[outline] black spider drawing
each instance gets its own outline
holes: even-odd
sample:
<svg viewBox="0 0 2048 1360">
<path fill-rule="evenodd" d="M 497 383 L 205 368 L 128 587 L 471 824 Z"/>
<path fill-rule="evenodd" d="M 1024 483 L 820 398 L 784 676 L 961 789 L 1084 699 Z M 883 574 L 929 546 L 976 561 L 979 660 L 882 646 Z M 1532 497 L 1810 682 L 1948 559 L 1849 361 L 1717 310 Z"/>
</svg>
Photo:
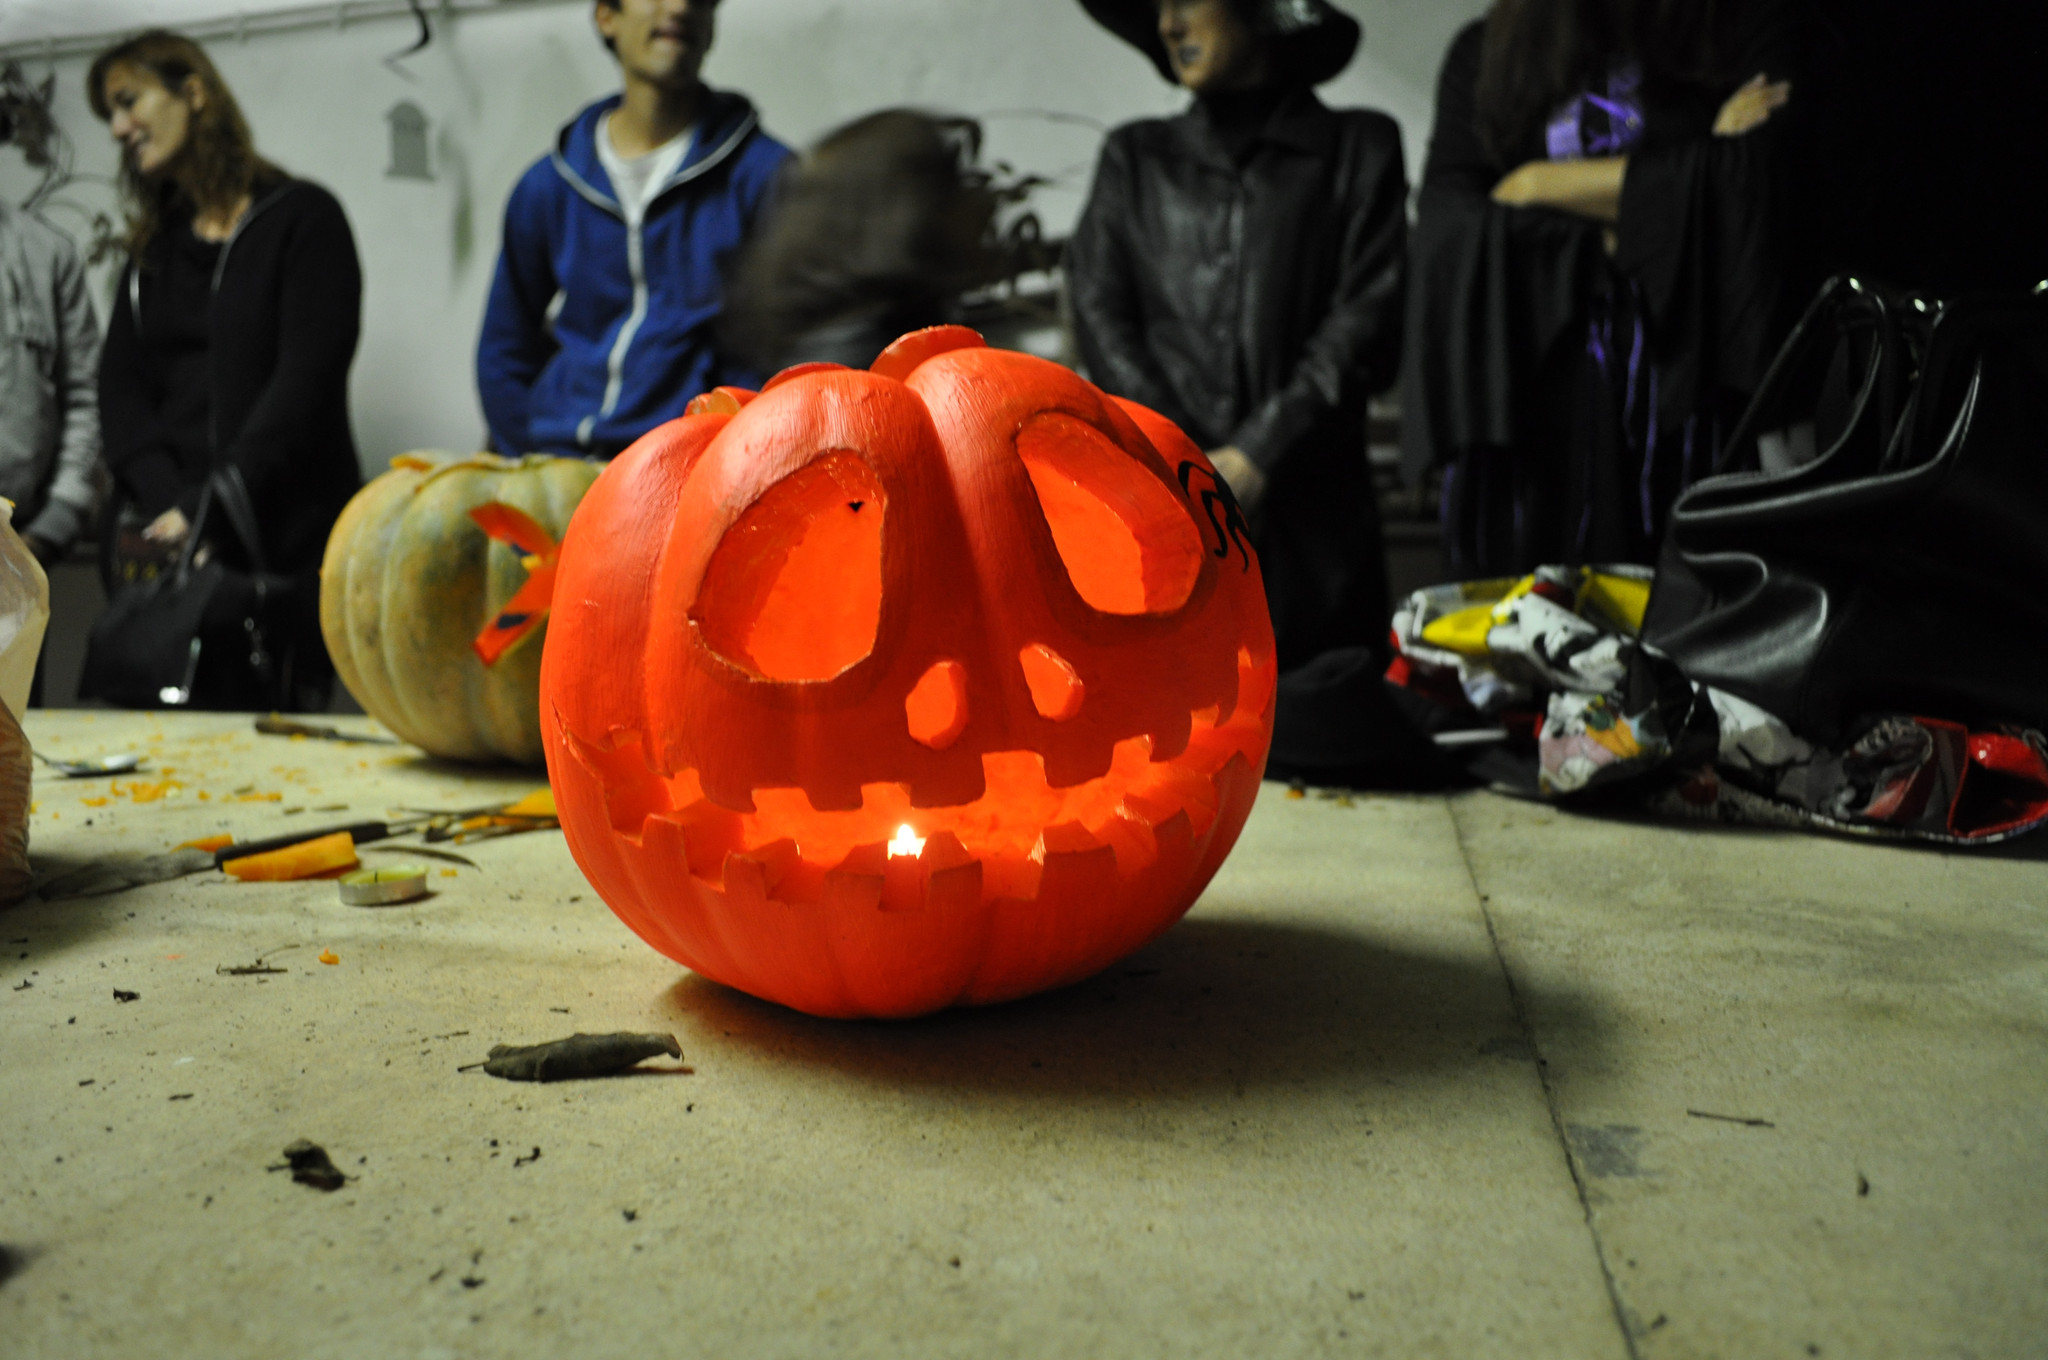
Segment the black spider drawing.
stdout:
<svg viewBox="0 0 2048 1360">
<path fill-rule="evenodd" d="M 1184 460 L 1178 466 L 1178 480 L 1185 496 L 1191 495 L 1190 478 L 1198 471 L 1206 476 L 1211 484 L 1199 492 L 1203 512 L 1218 536 L 1218 545 L 1213 555 L 1227 559 L 1234 542 L 1244 559 L 1243 570 L 1249 572 L 1251 557 L 1247 542 L 1250 531 L 1243 512 L 1227 483 L 1214 471 L 1191 460 Z M 1220 521 L 1217 513 L 1221 506 Z"/>
</svg>

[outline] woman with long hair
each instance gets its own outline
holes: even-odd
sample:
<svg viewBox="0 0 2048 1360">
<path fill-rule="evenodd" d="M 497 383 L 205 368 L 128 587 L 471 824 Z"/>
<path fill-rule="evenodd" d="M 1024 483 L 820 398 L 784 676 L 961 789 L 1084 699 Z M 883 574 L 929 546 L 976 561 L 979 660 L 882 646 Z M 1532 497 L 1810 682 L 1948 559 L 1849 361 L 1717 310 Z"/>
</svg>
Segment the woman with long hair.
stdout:
<svg viewBox="0 0 2048 1360">
<path fill-rule="evenodd" d="M 120 146 L 128 260 L 120 278 L 101 361 L 99 392 L 106 455 L 134 532 L 119 535 L 110 557 L 174 559 L 199 523 L 204 552 L 243 576 L 290 577 L 293 586 L 255 601 L 218 600 L 209 614 L 242 613 L 208 625 L 246 634 L 240 645 L 205 648 L 193 690 L 195 707 L 323 706 L 331 674 L 317 628 L 317 569 L 328 531 L 360 481 L 347 407 L 347 379 L 360 331 L 361 272 L 347 220 L 334 196 L 262 159 L 234 97 L 203 49 L 188 38 L 158 29 L 124 41 L 98 55 L 87 78 L 90 104 Z"/>
<path fill-rule="evenodd" d="M 1502 0 L 1455 38 L 1443 68 L 1413 242 L 1403 406 L 1404 461 L 1411 476 L 1442 468 L 1446 557 L 1454 575 L 1516 574 L 1542 562 L 1650 561 L 1677 492 L 1728 456 L 1720 443 L 1768 364 L 1795 298 L 1783 205 L 1786 123 L 1800 38 L 1793 0 Z"/>
</svg>

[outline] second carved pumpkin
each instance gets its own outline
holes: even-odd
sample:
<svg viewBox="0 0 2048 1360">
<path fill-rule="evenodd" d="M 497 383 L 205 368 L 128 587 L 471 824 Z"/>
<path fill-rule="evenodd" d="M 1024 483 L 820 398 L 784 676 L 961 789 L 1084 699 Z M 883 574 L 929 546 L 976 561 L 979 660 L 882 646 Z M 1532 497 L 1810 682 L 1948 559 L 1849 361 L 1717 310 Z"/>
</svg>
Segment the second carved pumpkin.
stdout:
<svg viewBox="0 0 2048 1360">
<path fill-rule="evenodd" d="M 331 533 L 321 571 L 321 629 L 341 680 L 364 709 L 401 737 L 437 757 L 541 763 L 537 703 L 541 640 L 538 611 L 503 628 L 502 615 L 549 556 L 600 467 L 585 460 L 534 456 L 518 459 L 405 455 L 347 505 Z M 497 629 L 483 653 L 503 652 L 488 665 L 479 654 L 478 639 Z"/>
</svg>

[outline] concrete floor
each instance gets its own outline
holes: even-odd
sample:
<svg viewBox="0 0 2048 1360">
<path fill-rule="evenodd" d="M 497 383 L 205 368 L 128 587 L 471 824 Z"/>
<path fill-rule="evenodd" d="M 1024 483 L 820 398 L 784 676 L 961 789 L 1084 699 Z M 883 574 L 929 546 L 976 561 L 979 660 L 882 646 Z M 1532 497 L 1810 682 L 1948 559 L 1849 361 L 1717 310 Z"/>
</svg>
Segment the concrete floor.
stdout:
<svg viewBox="0 0 2048 1360">
<path fill-rule="evenodd" d="M 110 897 L 0 909 L 0 1356 L 1083 1356 L 2046 1357 L 2048 1334 L 2048 841 L 1967 856 L 1797 835 L 1716 832 L 1586 818 L 1484 795 L 1291 799 L 1269 784 L 1236 853 L 1186 923 L 1106 975 L 1055 996 L 900 1025 L 815 1022 L 695 979 L 631 938 L 583 883 L 555 832 L 485 843 L 421 905 L 343 908 L 332 884 L 237 885 L 211 874 Z M 27 728 L 41 749 L 64 756 L 145 747 L 182 788 L 143 804 L 94 783 L 39 779 L 33 855 L 51 868 L 229 829 L 246 836 L 403 805 L 471 805 L 534 785 L 366 748 L 255 737 L 244 718 L 35 712 Z M 673 1030 L 691 1070 L 540 1087 L 455 1072 L 493 1045 L 612 1028 Z M 326 1195 L 264 1170 L 294 1138 L 321 1142 L 354 1180 Z M 219 975 L 262 955 L 284 975 Z"/>
</svg>

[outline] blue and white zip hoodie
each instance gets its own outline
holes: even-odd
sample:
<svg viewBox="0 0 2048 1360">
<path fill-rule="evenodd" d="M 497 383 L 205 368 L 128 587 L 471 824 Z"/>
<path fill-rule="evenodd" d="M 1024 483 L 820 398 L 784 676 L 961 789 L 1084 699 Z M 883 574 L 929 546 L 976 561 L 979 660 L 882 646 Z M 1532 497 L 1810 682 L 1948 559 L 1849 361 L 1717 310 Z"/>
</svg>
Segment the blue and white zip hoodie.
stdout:
<svg viewBox="0 0 2048 1360">
<path fill-rule="evenodd" d="M 486 309 L 477 355 L 478 388 L 493 441 L 503 453 L 548 452 L 609 458 L 653 427 L 681 415 L 688 399 L 717 385 L 759 386 L 760 375 L 726 365 L 715 344 L 714 328 L 723 306 L 723 271 L 791 152 L 759 128 L 756 112 L 744 96 L 707 89 L 688 154 L 653 199 L 637 232 L 630 227 L 597 154 L 595 138 L 618 96 L 588 106 L 561 130 L 554 151 L 525 171 L 507 205 L 500 258 Z"/>
</svg>

